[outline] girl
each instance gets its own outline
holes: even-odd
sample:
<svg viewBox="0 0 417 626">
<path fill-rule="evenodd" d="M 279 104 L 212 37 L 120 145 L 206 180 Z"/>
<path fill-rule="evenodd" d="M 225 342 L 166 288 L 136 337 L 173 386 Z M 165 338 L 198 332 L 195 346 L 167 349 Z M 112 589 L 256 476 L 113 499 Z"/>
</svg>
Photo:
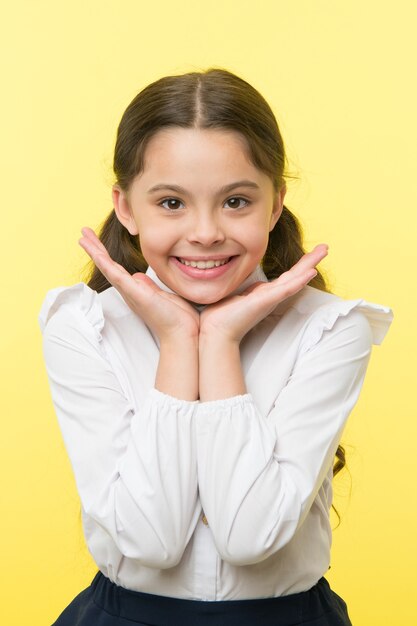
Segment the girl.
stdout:
<svg viewBox="0 0 417 626">
<path fill-rule="evenodd" d="M 343 448 L 338 446 L 346 420 L 357 399 L 373 345 L 382 341 L 392 318 L 390 309 L 360 300 L 345 301 L 328 292 L 323 277 L 315 268 L 328 252 L 323 243 L 304 255 L 298 221 L 284 205 L 286 164 L 283 142 L 272 111 L 261 95 L 244 80 L 223 69 L 160 78 L 140 92 L 125 110 L 118 129 L 114 159 L 115 182 L 112 192 L 114 207 L 97 237 L 90 228 L 83 228 L 80 244 L 96 264 L 89 283 L 49 290 L 40 313 L 45 359 L 52 396 L 81 499 L 83 524 L 88 547 L 99 569 L 91 585 L 74 599 L 55 622 L 55 626 L 194 625 L 325 625 L 350 624 L 346 605 L 324 578 L 330 562 L 333 459 L 344 465 Z"/>
</svg>

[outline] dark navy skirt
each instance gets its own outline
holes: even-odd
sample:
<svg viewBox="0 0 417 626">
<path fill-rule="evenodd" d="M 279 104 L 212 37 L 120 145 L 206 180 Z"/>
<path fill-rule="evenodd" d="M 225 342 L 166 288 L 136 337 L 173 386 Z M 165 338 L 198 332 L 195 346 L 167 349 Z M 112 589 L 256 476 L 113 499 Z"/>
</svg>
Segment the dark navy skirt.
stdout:
<svg viewBox="0 0 417 626">
<path fill-rule="evenodd" d="M 90 586 L 79 594 L 62 613 L 53 626 L 154 626 L 298 626 L 352 626 L 348 614 L 345 602 L 333 591 L 324 577 L 308 591 L 280 597 L 249 600 L 211 601 L 188 600 L 131 591 L 114 584 L 99 571 Z"/>
</svg>

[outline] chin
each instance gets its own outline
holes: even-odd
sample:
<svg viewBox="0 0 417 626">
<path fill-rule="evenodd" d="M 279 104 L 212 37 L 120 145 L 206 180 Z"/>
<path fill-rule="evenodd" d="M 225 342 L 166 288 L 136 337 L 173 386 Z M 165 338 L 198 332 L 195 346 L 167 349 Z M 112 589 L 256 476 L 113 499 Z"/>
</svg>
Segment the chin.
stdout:
<svg viewBox="0 0 417 626">
<path fill-rule="evenodd" d="M 222 299 L 218 298 L 207 298 L 201 297 L 203 298 L 186 298 L 188 302 L 189 302 L 194 305 L 199 306 L 208 305 L 216 303 L 220 301 Z"/>
<path fill-rule="evenodd" d="M 220 301 L 225 298 L 230 294 L 220 295 L 222 296 L 214 295 L 210 296 L 210 295 L 193 296 L 189 295 L 185 295 L 179 294 L 180 295 L 187 300 L 192 304 L 197 305 L 207 305 L 214 304 Z"/>
</svg>

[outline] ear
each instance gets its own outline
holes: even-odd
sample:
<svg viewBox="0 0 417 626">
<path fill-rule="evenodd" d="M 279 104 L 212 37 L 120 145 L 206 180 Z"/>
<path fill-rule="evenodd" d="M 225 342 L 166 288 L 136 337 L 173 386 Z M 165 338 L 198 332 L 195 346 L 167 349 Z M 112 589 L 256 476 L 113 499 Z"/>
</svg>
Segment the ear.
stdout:
<svg viewBox="0 0 417 626">
<path fill-rule="evenodd" d="M 284 199 L 286 192 L 286 187 L 285 182 L 281 188 L 276 194 L 275 198 L 269 226 L 269 232 L 272 231 L 281 215 L 283 209 Z"/>
<path fill-rule="evenodd" d="M 131 235 L 138 235 L 139 231 L 133 216 L 129 200 L 127 194 L 117 185 L 112 186 L 112 194 L 114 209 L 118 219 Z"/>
</svg>

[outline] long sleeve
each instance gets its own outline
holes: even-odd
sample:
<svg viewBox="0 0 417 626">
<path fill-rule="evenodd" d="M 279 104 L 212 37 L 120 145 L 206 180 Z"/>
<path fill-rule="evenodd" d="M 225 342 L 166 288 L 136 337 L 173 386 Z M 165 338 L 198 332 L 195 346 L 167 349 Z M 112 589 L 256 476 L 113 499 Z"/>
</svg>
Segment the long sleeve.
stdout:
<svg viewBox="0 0 417 626">
<path fill-rule="evenodd" d="M 348 313 L 333 320 L 332 324 L 310 333 L 310 341 L 300 347 L 299 355 L 287 383 L 279 393 L 269 416 L 261 415 L 250 393 L 222 400 L 206 402 L 199 406 L 196 421 L 200 497 L 217 549 L 224 560 L 235 565 L 244 565 L 262 561 L 279 550 L 289 542 L 302 524 L 325 477 L 332 466 L 335 453 L 347 418 L 357 400 L 362 385 L 371 351 L 372 333 L 367 319 L 361 312 L 354 309 Z M 281 357 L 277 350 L 277 363 Z"/>
<path fill-rule="evenodd" d="M 44 356 L 53 402 L 72 467 L 84 512 L 106 531 L 123 555 L 151 568 L 171 568 L 179 562 L 196 525 L 201 509 L 198 499 L 195 440 L 192 420 L 195 403 L 175 399 L 151 388 L 137 411 L 122 389 L 103 348 L 101 337 L 104 320 L 97 294 L 82 284 L 60 293 L 41 315 Z"/>
</svg>

